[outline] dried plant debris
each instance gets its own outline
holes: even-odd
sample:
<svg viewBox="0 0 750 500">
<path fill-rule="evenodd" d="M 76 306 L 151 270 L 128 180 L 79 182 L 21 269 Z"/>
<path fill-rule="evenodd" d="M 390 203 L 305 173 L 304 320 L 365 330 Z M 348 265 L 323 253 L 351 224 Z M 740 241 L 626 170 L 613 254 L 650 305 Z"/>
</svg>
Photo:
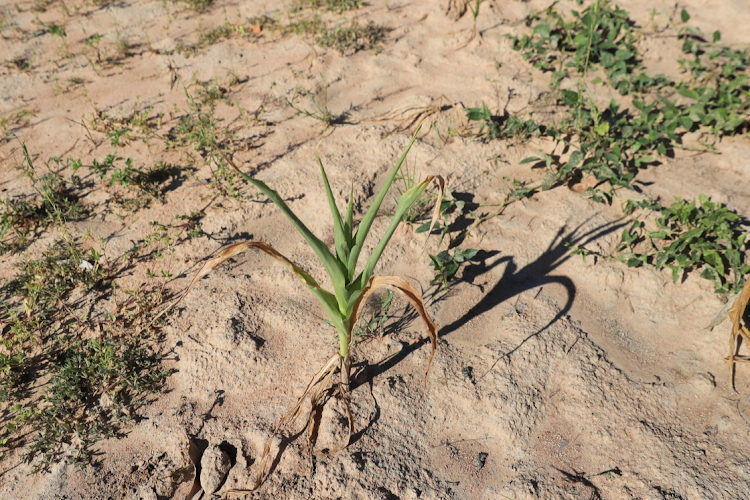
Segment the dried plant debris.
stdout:
<svg viewBox="0 0 750 500">
<path fill-rule="evenodd" d="M 446 13 L 451 19 L 456 20 L 460 19 L 466 12 L 468 5 L 468 0 L 449 0 L 448 5 L 446 9 Z"/>
<path fill-rule="evenodd" d="M 750 345 L 750 331 L 748 328 L 748 307 L 750 300 L 750 279 L 749 279 L 735 299 L 728 314 L 732 322 L 732 328 L 730 336 L 730 353 L 728 359 L 730 366 L 730 373 L 733 389 L 734 383 L 735 365 L 739 362 L 746 363 L 750 362 L 750 356 L 738 355 L 738 351 L 743 340 Z"/>
<path fill-rule="evenodd" d="M 189 440 L 188 456 L 194 469 L 194 479 L 193 484 L 185 500 L 192 500 L 198 493 L 202 491 L 201 480 L 201 460 L 204 450 L 195 439 L 191 438 Z"/>
<path fill-rule="evenodd" d="M 425 133 L 429 132 L 435 123 L 440 114 L 455 107 L 454 103 L 444 95 L 434 98 L 429 98 L 424 96 L 418 100 L 422 102 L 411 103 L 399 106 L 384 114 L 367 119 L 361 120 L 355 123 L 376 123 L 393 122 L 397 124 L 386 136 L 396 133 L 408 132 L 416 127 L 421 127 L 421 124 L 429 120 L 430 124 L 426 129 Z"/>
</svg>

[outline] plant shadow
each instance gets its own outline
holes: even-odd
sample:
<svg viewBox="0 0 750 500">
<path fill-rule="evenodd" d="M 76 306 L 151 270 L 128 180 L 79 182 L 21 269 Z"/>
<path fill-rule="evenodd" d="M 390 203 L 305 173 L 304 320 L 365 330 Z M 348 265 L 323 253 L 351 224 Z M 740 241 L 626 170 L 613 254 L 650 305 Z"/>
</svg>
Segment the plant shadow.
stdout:
<svg viewBox="0 0 750 500">
<path fill-rule="evenodd" d="M 560 228 L 546 250 L 535 260 L 519 269 L 512 256 L 505 256 L 492 262 L 489 260 L 499 252 L 484 252 L 478 255 L 478 259 L 466 267 L 460 281 L 474 284 L 475 280 L 501 264 L 505 264 L 505 271 L 499 281 L 473 306 L 461 317 L 439 329 L 438 338 L 444 338 L 457 331 L 470 322 L 512 298 L 530 290 L 550 284 L 561 284 L 565 288 L 567 296 L 565 304 L 548 323 L 525 338 L 517 345 L 505 353 L 489 368 L 488 373 L 502 357 L 509 357 L 530 340 L 536 337 L 569 313 L 577 293 L 574 281 L 568 276 L 550 274 L 571 258 L 570 246 L 584 246 L 625 226 L 626 222 L 619 220 L 613 221 L 586 232 L 582 230 L 588 219 L 567 233 L 565 227 Z M 373 379 L 391 369 L 426 342 L 419 340 L 409 343 L 403 343 L 403 349 L 379 362 L 369 366 L 369 378 Z M 447 298 L 452 291 L 438 288 L 428 298 L 428 305 L 432 305 Z"/>
</svg>

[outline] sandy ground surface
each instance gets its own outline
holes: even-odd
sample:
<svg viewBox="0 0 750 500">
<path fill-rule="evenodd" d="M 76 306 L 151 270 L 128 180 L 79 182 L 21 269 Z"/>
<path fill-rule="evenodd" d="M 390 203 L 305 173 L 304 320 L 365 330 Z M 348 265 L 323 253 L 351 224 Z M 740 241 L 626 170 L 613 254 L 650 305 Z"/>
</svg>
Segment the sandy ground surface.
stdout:
<svg viewBox="0 0 750 500">
<path fill-rule="evenodd" d="M 608 252 L 618 245 L 622 221 L 619 206 L 598 204 L 561 187 L 515 204 L 474 231 L 463 246 L 481 250 L 479 260 L 463 268 L 449 294 L 434 286 L 422 235 L 402 225 L 378 266 L 378 273 L 400 275 L 424 291 L 429 312 L 439 326 L 439 346 L 426 387 L 422 380 L 429 353 L 425 334 L 404 301 L 395 303 L 401 329 L 357 344 L 352 408 L 358 431 L 347 450 L 310 459 L 303 437 L 287 443 L 266 483 L 248 499 L 588 499 L 737 499 L 749 497 L 750 370 L 739 367 L 736 392 L 731 390 L 726 362 L 729 322 L 710 332 L 705 327 L 725 302 L 697 273 L 674 285 L 668 273 L 570 257 L 566 242 Z M 32 111 L 26 122 L 8 125 L 40 163 L 52 156 L 81 158 L 86 164 L 116 151 L 106 136 L 90 124 L 98 110 L 117 117 L 145 107 L 164 115 L 156 136 L 146 139 L 136 134 L 115 152 L 140 166 L 165 161 L 186 170 L 167 190 L 164 201 L 133 212 L 114 204 L 117 188 L 97 184 L 82 197 L 92 216 L 68 225 L 74 232 L 107 239 L 107 256 L 119 256 L 152 230 L 149 224 L 209 206 L 201 223 L 207 236 L 178 245 L 167 265 L 175 276 L 166 286 L 175 293 L 184 288 L 202 260 L 225 244 L 249 237 L 269 243 L 324 282 L 324 270 L 286 219 L 261 196 L 243 201 L 215 195 L 210 168 L 191 146 L 167 147 L 164 138 L 189 107 L 184 88 L 197 93 L 197 82 L 216 81 L 227 90 L 215 113 L 234 133 L 233 151 L 244 169 L 276 188 L 315 233 L 332 242 L 327 204 L 314 157 L 317 145 L 341 204 L 351 187 L 360 217 L 415 129 L 393 132 L 409 115 L 407 108 L 445 102 L 443 111 L 429 118 L 443 131 L 465 125 L 463 106 L 487 105 L 516 114 L 533 104 L 550 82 L 513 51 L 506 34 L 518 33 L 517 21 L 546 2 L 513 0 L 483 3 L 475 38 L 470 14 L 455 21 L 446 15 L 444 0 L 374 0 L 358 10 L 324 16 L 328 23 L 375 22 L 389 28 L 380 50 L 346 55 L 316 45 L 312 38 L 265 29 L 260 34 L 223 39 L 194 51 L 174 51 L 224 23 L 266 14 L 284 22 L 291 6 L 272 2 L 219 0 L 202 15 L 172 2 L 51 2 L 42 13 L 31 2 L 5 2 L 0 52 L 6 60 L 26 58 L 32 67 L 24 71 L 8 63 L 0 69 L 0 115 Z M 337 348 L 337 339 L 312 298 L 281 265 L 252 253 L 216 270 L 187 297 L 165 329 L 171 374 L 164 392 L 139 412 L 143 418 L 126 428 L 124 437 L 99 442 L 95 463 L 79 470 L 64 458 L 47 473 L 31 475 L 15 449 L 0 464 L 0 498 L 14 499 L 184 498 L 192 483 L 187 436 L 229 449 L 233 464 L 223 489 L 251 486 L 265 440 L 315 372 Z M 540 175 L 518 161 L 550 145 L 542 141 L 517 144 L 455 136 L 442 139 L 426 129 L 411 151 L 410 164 L 421 175 L 444 175 L 453 194 L 475 203 L 498 203 L 511 178 L 534 182 Z M 720 142 L 718 155 L 681 152 L 639 175 L 649 191 L 666 199 L 706 194 L 750 216 L 750 140 L 741 137 Z M 728 45 L 748 44 L 750 11 L 743 0 L 682 0 L 706 33 L 721 30 Z M 0 189 L 4 198 L 30 191 L 14 164 L 20 158 L 17 140 L 1 143 Z M 330 129 L 285 104 L 297 87 L 322 95 L 337 123 Z M 676 40 L 646 36 L 643 42 L 648 68 L 676 73 Z M 0 271 L 6 280 L 21 259 L 38 255 L 57 237 L 53 229 L 40 235 L 23 255 L 0 256 Z M 652 8 L 672 14 L 675 2 L 620 1 L 637 23 L 647 23 Z M 327 408 L 318 445 L 335 443 L 342 409 L 333 402 Z M 114 54 L 124 38 L 131 52 L 114 64 L 91 64 Z M 67 37 L 53 36 L 43 27 L 64 22 Z M 121 280 L 145 280 L 146 269 L 137 267 Z M 97 50 L 84 42 L 95 32 L 103 35 Z M 375 235 L 387 227 L 388 217 L 377 218 Z"/>
</svg>

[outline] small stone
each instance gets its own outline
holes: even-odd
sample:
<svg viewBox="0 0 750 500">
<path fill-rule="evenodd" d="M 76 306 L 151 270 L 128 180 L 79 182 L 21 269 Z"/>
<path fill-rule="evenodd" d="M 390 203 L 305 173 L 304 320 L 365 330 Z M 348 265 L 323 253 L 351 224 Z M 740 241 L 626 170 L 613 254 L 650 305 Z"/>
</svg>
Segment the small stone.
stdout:
<svg viewBox="0 0 750 500">
<path fill-rule="evenodd" d="M 218 490 L 223 483 L 231 467 L 231 462 L 229 456 L 216 445 L 212 445 L 204 453 L 201 460 L 201 470 L 200 479 L 203 490 L 208 494 L 212 494 Z"/>
<path fill-rule="evenodd" d="M 153 488 L 147 485 L 141 485 L 138 489 L 134 497 L 134 500 L 158 500 L 157 494 L 155 492 Z"/>
</svg>

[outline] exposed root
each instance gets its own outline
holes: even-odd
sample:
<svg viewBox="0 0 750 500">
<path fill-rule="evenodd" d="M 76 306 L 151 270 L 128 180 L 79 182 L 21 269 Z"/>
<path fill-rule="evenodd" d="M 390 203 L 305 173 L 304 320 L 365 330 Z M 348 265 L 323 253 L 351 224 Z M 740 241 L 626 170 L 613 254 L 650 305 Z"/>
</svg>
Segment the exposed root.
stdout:
<svg viewBox="0 0 750 500">
<path fill-rule="evenodd" d="M 444 95 L 423 103 L 408 104 L 396 108 L 382 115 L 360 120 L 356 123 L 373 123 L 396 122 L 397 124 L 386 136 L 396 133 L 406 132 L 430 118 L 433 124 L 440 113 L 456 106 Z M 431 126 L 426 128 L 424 134 L 429 133 Z"/>
</svg>

